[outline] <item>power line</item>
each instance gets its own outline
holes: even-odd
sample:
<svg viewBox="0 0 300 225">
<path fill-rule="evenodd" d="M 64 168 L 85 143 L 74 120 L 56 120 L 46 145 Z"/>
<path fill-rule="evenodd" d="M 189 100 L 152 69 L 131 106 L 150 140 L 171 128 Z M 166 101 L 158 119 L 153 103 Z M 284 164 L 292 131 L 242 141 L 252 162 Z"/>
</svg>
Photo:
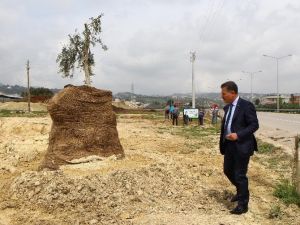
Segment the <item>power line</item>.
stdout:
<svg viewBox="0 0 300 225">
<path fill-rule="evenodd" d="M 213 3 L 210 5 L 209 6 L 208 14 L 206 18 L 206 22 L 205 20 L 203 27 L 202 25 L 202 31 L 201 29 L 199 40 L 200 38 L 200 42 L 202 41 L 206 30 L 210 20 L 211 20 L 211 18 L 214 6 L 215 0 L 210 1 Z"/>
<path fill-rule="evenodd" d="M 213 32 L 215 24 L 216 24 L 217 19 L 221 13 L 223 9 L 225 4 L 225 0 L 221 1 L 223 0 L 221 0 L 219 6 L 219 7 L 215 12 L 213 16 L 212 22 L 210 27 L 209 28 L 209 29 L 206 36 L 208 37 L 208 34 Z"/>
<path fill-rule="evenodd" d="M 216 6 L 214 3 L 213 5 L 210 9 L 205 23 L 202 30 L 200 37 L 200 42 L 203 42 L 205 37 L 207 37 L 206 33 L 207 33 L 208 30 L 209 32 L 209 28 L 213 27 L 214 23 L 216 20 L 216 19 L 222 10 L 224 6 L 225 0 L 220 0 L 222 1 L 216 2 Z"/>
</svg>

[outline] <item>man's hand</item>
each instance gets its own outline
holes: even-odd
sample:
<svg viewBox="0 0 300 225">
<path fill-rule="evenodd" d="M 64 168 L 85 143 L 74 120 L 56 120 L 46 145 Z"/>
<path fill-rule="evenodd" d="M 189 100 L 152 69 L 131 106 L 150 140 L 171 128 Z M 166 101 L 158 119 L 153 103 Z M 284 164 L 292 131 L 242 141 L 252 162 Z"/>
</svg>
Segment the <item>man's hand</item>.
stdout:
<svg viewBox="0 0 300 225">
<path fill-rule="evenodd" d="M 237 134 L 235 133 L 231 133 L 227 135 L 226 138 L 228 140 L 232 141 L 236 141 L 238 138 Z"/>
</svg>

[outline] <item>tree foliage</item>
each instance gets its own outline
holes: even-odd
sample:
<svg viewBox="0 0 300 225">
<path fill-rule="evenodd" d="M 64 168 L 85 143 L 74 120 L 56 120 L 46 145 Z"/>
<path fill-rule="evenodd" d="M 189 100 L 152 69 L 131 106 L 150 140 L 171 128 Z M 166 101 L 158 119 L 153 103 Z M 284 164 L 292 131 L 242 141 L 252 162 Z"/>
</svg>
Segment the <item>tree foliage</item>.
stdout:
<svg viewBox="0 0 300 225">
<path fill-rule="evenodd" d="M 33 96 L 37 96 L 52 97 L 54 94 L 50 89 L 41 87 L 36 88 L 32 87 L 30 87 L 30 94 Z M 22 98 L 27 96 L 27 92 L 25 91 L 21 93 Z"/>
<path fill-rule="evenodd" d="M 73 78 L 75 68 L 77 62 L 77 68 L 84 70 L 85 76 L 85 84 L 91 85 L 90 76 L 94 75 L 92 69 L 95 64 L 94 55 L 91 51 L 91 46 L 94 47 L 97 43 L 101 45 L 102 49 L 105 51 L 107 50 L 107 46 L 103 44 L 103 43 L 100 37 L 100 33 L 102 32 L 101 25 L 101 19 L 104 14 L 100 14 L 97 18 L 90 18 L 89 23 L 85 23 L 83 32 L 80 34 L 76 29 L 74 35 L 68 35 L 69 39 L 68 45 L 63 46 L 61 53 L 58 56 L 56 61 L 59 65 L 59 72 L 63 74 L 63 77 L 68 77 Z"/>
</svg>

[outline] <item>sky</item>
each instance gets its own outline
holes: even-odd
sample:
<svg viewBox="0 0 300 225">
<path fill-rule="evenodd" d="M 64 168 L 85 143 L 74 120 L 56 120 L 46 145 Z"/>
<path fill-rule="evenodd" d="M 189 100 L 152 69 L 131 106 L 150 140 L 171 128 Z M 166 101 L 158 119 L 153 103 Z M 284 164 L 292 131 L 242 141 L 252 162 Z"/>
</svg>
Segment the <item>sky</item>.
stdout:
<svg viewBox="0 0 300 225">
<path fill-rule="evenodd" d="M 264 54 L 276 57 L 290 56 L 279 60 L 279 93 L 300 93 L 300 0 L 294 0 L 154 0 L 25 0 L 0 0 L 0 83 L 5 84 L 26 86 L 26 61 L 30 60 L 30 78 L 32 86 L 41 86 L 49 88 L 61 88 L 67 84 L 82 85 L 84 80 L 84 71 L 76 70 L 73 79 L 64 78 L 59 74 L 56 59 L 63 46 L 68 44 L 68 35 L 74 33 L 76 29 L 80 32 L 90 17 L 96 17 L 103 12 L 101 40 L 108 46 L 108 51 L 103 51 L 99 45 L 92 48 L 95 58 L 94 76 L 91 84 L 97 88 L 110 90 L 114 93 L 130 91 L 133 82 L 135 94 L 164 95 L 192 92 L 192 65 L 190 61 L 190 51 L 196 51 L 196 59 L 194 63 L 195 85 L 196 92 L 220 92 L 220 84 L 230 79 L 237 83 L 241 92 L 251 92 L 251 74 L 242 72 L 262 72 L 254 73 L 252 87 L 254 93 L 277 93 L 277 68 L 275 59 L 261 56 Z"/>
</svg>

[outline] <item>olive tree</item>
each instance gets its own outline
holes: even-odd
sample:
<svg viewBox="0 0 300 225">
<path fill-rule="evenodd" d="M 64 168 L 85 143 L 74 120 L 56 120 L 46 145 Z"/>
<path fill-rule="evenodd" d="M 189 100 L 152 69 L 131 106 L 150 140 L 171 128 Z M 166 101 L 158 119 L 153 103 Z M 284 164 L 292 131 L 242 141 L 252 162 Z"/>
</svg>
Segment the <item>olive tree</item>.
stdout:
<svg viewBox="0 0 300 225">
<path fill-rule="evenodd" d="M 71 35 L 68 35 L 69 39 L 68 45 L 63 46 L 61 53 L 58 56 L 56 61 L 59 65 L 59 72 L 63 74 L 63 77 L 68 77 L 72 78 L 74 74 L 75 67 L 77 64 L 77 67 L 84 71 L 85 77 L 85 84 L 91 86 L 91 76 L 94 75 L 91 67 L 95 65 L 94 55 L 91 51 L 91 47 L 94 47 L 97 43 L 101 45 L 102 49 L 105 51 L 107 50 L 107 46 L 103 44 L 99 34 L 102 32 L 101 27 L 101 19 L 103 15 L 102 14 L 95 18 L 89 18 L 89 23 L 84 23 L 84 29 L 80 35 L 75 29 L 75 34 Z"/>
</svg>

